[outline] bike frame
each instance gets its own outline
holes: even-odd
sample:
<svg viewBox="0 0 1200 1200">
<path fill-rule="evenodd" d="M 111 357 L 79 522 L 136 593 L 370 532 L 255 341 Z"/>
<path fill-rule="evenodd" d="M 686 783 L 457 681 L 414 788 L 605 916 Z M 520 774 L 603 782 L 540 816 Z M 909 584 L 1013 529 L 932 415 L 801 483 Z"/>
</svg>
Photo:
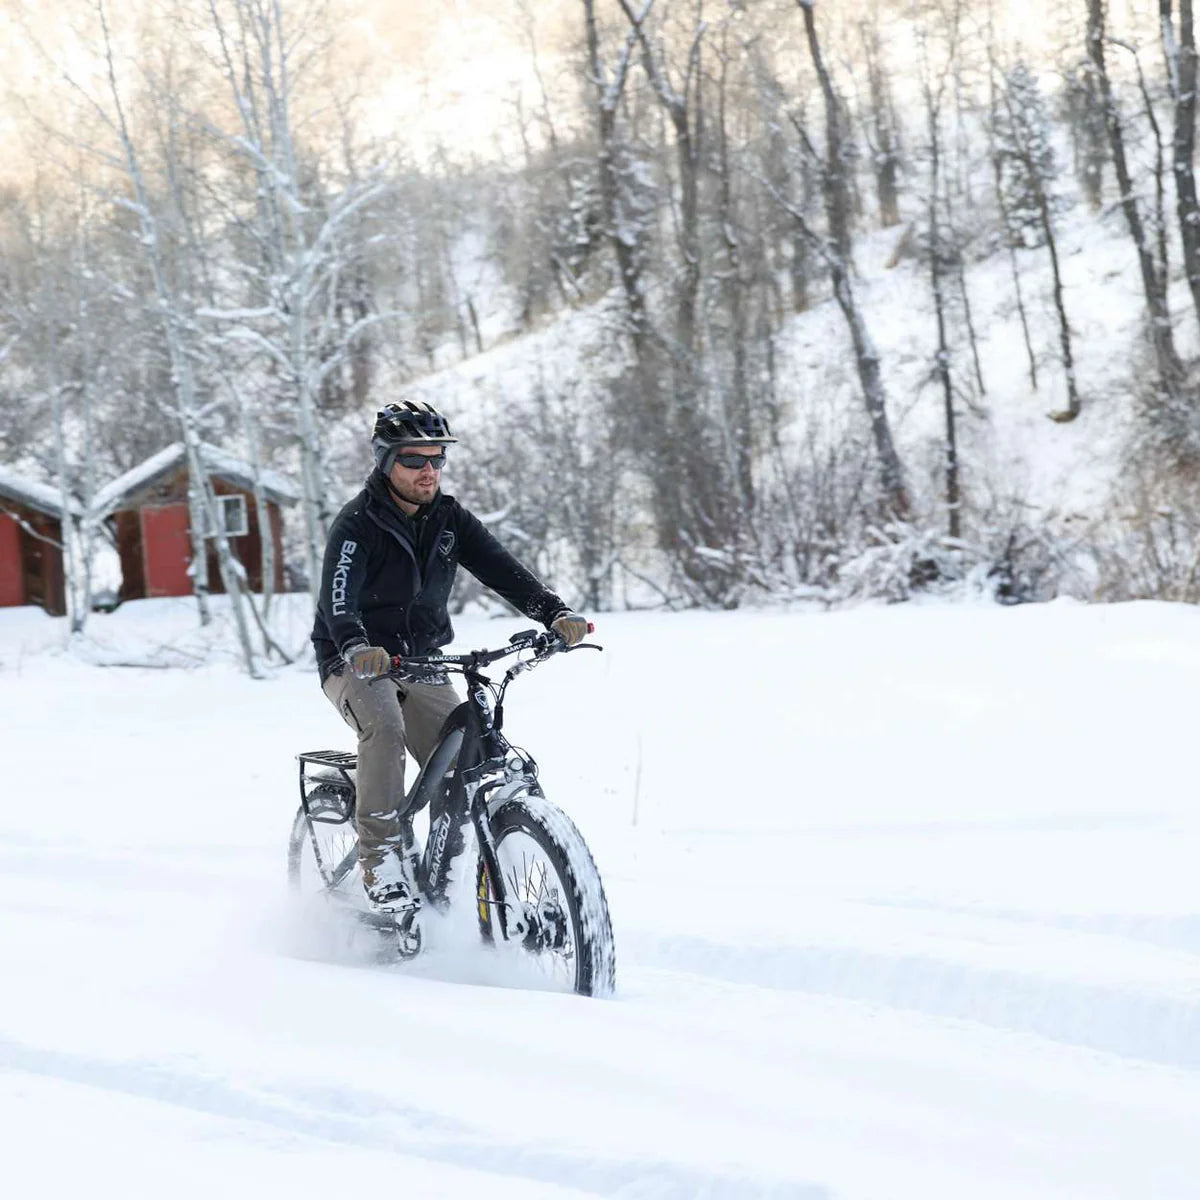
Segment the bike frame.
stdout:
<svg viewBox="0 0 1200 1200">
<path fill-rule="evenodd" d="M 416 875 L 423 898 L 440 910 L 449 906 L 450 867 L 464 852 L 467 821 L 472 823 L 492 894 L 476 896 L 478 905 L 495 905 L 501 937 L 510 937 L 510 907 L 489 820 L 490 808 L 519 793 L 542 796 L 536 763 L 530 755 L 513 747 L 503 735 L 503 699 L 508 686 L 516 676 L 556 653 L 581 648 L 601 649 L 592 642 L 567 648 L 557 636 L 531 630 L 513 636 L 507 648 L 455 656 L 393 657 L 391 672 L 378 678 L 425 681 L 452 672 L 463 675 L 468 696 L 448 716 L 436 745 L 407 796 L 405 813 L 410 817 L 428 806 L 430 813 L 429 833 Z M 529 649 L 534 656 L 511 665 L 498 685 L 482 673 L 486 665 Z M 331 871 L 328 889 L 336 888 L 355 867 L 356 849 Z M 333 765 L 318 755 L 301 756 L 301 795 L 311 823 L 305 786 L 304 761 Z M 346 755 L 336 766 L 348 784 Z M 524 921 L 518 920 L 512 932 L 524 933 Z M 320 863 L 315 836 L 312 841 Z"/>
<path fill-rule="evenodd" d="M 444 908 L 449 904 L 448 889 L 451 867 L 464 851 L 464 834 L 468 819 L 472 825 L 491 888 L 491 900 L 478 896 L 478 903 L 495 903 L 502 936 L 507 937 L 509 907 L 488 817 L 490 804 L 522 790 L 541 795 L 536 765 L 530 756 L 516 752 L 503 735 L 496 711 L 502 712 L 499 701 L 493 706 L 490 680 L 478 670 L 467 666 L 463 671 L 468 698 L 449 716 L 438 747 L 428 761 L 432 765 L 446 754 L 447 747 L 453 754 L 453 766 L 448 778 L 437 770 L 423 770 L 410 796 L 409 814 L 430 805 L 430 827 L 418 878 L 423 894 L 435 907 Z"/>
</svg>

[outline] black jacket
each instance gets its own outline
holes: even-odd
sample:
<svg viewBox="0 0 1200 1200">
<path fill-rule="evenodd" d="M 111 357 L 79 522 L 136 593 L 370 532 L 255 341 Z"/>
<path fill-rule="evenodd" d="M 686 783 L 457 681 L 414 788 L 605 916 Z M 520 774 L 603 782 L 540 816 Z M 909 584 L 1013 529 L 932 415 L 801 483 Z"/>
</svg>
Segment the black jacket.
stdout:
<svg viewBox="0 0 1200 1200">
<path fill-rule="evenodd" d="M 320 591 L 312 638 L 322 679 L 339 666 L 347 649 L 362 644 L 381 646 L 393 654 L 423 655 L 453 640 L 447 604 L 459 564 L 528 617 L 547 626 L 569 608 L 501 545 L 482 523 L 452 497 L 441 493 L 410 518 L 392 499 L 381 471 L 375 470 L 363 490 L 335 517 L 325 552 Z"/>
</svg>

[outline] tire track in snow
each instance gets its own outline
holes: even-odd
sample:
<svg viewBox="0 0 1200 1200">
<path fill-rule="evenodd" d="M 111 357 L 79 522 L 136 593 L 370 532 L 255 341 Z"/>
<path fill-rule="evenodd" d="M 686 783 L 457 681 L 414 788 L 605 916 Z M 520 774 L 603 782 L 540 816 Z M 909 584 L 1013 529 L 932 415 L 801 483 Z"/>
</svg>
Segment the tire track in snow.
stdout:
<svg viewBox="0 0 1200 1200">
<path fill-rule="evenodd" d="M 1200 1069 L 1200 975 L 1195 999 L 1155 995 L 911 955 L 893 955 L 851 947 L 742 947 L 685 936 L 660 937 L 626 932 L 621 940 L 628 958 L 642 966 L 700 975 L 731 983 L 815 994 L 909 1010 L 932 1016 L 973 1021 L 1006 1031 L 1033 1034 L 1064 1043 L 1175 1067 Z"/>
<path fill-rule="evenodd" d="M 468 1124 L 418 1108 L 398 1105 L 388 1097 L 355 1089 L 322 1085 L 276 1092 L 251 1088 L 160 1063 L 108 1061 L 66 1051 L 37 1049 L 0 1037 L 0 1069 L 24 1072 L 175 1106 L 230 1120 L 260 1123 L 291 1134 L 408 1156 L 426 1161 L 557 1185 L 601 1196 L 645 1200 L 832 1200 L 829 1190 L 820 1185 L 718 1172 L 666 1160 L 624 1159 L 489 1141 Z"/>
</svg>

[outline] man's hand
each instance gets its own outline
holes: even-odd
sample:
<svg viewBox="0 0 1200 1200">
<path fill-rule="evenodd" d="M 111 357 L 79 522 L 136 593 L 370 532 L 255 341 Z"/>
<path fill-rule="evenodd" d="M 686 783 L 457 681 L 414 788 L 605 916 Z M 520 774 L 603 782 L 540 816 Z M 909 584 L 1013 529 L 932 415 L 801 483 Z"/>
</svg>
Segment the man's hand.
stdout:
<svg viewBox="0 0 1200 1200">
<path fill-rule="evenodd" d="M 391 658 L 387 650 L 376 646 L 358 646 L 346 651 L 345 659 L 356 677 L 360 679 L 370 679 L 385 674 L 391 667 Z"/>
<path fill-rule="evenodd" d="M 560 636 L 568 647 L 574 646 L 583 640 L 589 630 L 588 622 L 586 618 L 569 610 L 555 619 L 551 624 L 551 629 Z"/>
</svg>

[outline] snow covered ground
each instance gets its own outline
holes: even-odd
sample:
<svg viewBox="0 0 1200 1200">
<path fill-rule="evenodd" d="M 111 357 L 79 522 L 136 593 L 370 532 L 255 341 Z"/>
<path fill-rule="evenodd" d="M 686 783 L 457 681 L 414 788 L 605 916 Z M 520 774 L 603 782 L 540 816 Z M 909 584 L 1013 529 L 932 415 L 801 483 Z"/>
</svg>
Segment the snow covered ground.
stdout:
<svg viewBox="0 0 1200 1200">
<path fill-rule="evenodd" d="M 604 1002 L 506 987 L 491 961 L 466 949 L 387 969 L 331 947 L 289 907 L 283 881 L 298 750 L 350 744 L 307 669 L 254 683 L 219 658 L 193 670 L 98 667 L 57 650 L 61 625 L 30 609 L 0 612 L 0 727 L 8 779 L 0 803 L 0 1121 L 5 1195 L 162 1197 L 366 1195 L 874 1200 L 1189 1198 L 1200 1196 L 1200 805 L 1196 797 L 1196 700 L 1200 685 L 1200 611 L 1155 603 L 1101 608 L 1065 603 L 1013 609 L 940 603 L 836 612 L 602 616 L 603 654 L 559 659 L 513 686 L 508 732 L 538 755 L 548 793 L 571 812 L 592 846 L 607 885 L 618 945 L 618 995 Z M 134 662 L 148 644 L 188 661 L 188 602 L 135 603 L 92 623 L 92 658 Z M 461 620 L 459 646 L 497 644 L 524 622 Z"/>
</svg>

